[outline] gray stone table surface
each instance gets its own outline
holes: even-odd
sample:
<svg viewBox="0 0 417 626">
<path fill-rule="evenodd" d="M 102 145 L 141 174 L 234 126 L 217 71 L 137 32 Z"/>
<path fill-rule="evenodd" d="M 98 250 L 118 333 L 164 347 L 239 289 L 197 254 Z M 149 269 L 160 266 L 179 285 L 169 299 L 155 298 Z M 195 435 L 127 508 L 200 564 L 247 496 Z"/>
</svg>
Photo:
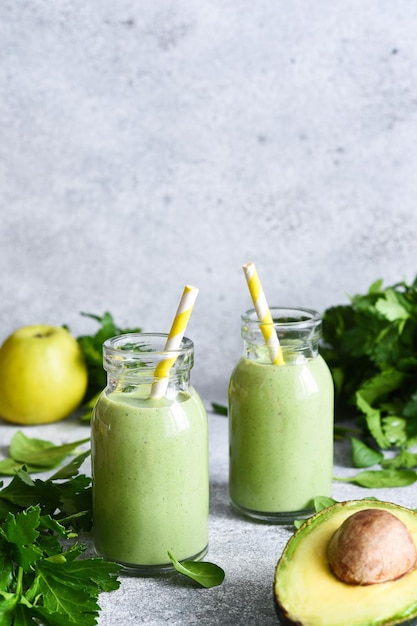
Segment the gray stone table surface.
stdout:
<svg viewBox="0 0 417 626">
<path fill-rule="evenodd" d="M 114 592 L 101 594 L 100 599 L 101 611 L 98 624 L 102 626 L 125 626 L 134 625 L 159 626 L 165 624 L 186 626 L 197 625 L 272 626 L 280 623 L 275 614 L 272 591 L 275 566 L 286 544 L 293 532 L 293 527 L 251 522 L 238 516 L 230 509 L 228 497 L 228 426 L 226 417 L 209 413 L 210 445 L 210 526 L 209 553 L 205 559 L 217 563 L 225 570 L 226 576 L 222 585 L 208 590 L 194 587 L 191 581 L 177 574 L 148 578 L 122 576 L 120 588 Z M 372 496 L 413 508 L 417 508 L 417 489 L 414 485 L 403 488 L 370 490 L 349 484 L 334 481 L 333 496 L 338 501 Z M 25 434 L 64 444 L 87 436 L 90 429 L 74 416 L 64 421 L 50 425 L 24 427 Z M 353 475 L 356 471 L 350 466 L 350 448 L 348 443 L 336 441 L 334 475 L 339 477 Z M 22 428 L 0 422 L 0 456 L 7 456 L 9 442 L 14 433 Z M 88 545 L 87 554 L 93 554 L 91 540 L 88 536 L 81 540 Z M 87 461 L 81 469 L 84 473 L 90 473 L 90 465 Z"/>
</svg>

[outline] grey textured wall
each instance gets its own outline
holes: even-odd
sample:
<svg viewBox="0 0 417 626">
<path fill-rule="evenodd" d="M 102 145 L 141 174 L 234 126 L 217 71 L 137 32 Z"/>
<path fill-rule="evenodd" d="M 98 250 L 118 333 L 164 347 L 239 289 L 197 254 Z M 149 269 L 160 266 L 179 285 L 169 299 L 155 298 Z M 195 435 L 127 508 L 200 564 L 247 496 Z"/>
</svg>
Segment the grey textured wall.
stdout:
<svg viewBox="0 0 417 626">
<path fill-rule="evenodd" d="M 224 399 L 229 374 L 240 351 L 239 314 L 251 305 L 241 266 L 246 261 L 255 261 L 271 305 L 298 305 L 320 309 L 346 301 L 346 294 L 361 292 L 380 276 L 387 282 L 413 279 L 417 271 L 416 253 L 417 143 L 417 3 L 412 0 L 231 0 L 90 0 L 2 0 L 0 7 L 0 191 L 1 339 L 19 325 L 38 322 L 68 323 L 75 334 L 96 329 L 79 316 L 79 311 L 111 311 L 120 324 L 140 324 L 148 331 L 167 331 L 185 283 L 198 285 L 200 293 L 187 333 L 196 342 L 196 363 L 193 381 L 207 401 Z"/>
</svg>

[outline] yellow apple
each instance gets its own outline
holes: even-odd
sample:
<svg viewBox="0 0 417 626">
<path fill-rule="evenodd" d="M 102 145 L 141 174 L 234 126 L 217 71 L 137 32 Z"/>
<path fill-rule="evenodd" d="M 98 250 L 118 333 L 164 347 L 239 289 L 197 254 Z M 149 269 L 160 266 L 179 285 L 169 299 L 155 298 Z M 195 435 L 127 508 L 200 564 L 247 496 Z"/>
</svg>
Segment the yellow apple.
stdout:
<svg viewBox="0 0 417 626">
<path fill-rule="evenodd" d="M 0 348 L 0 417 L 9 422 L 20 424 L 38 424 L 58 421 L 66 417 L 79 406 L 85 394 L 87 385 L 87 369 L 78 342 L 65 328 L 40 324 L 19 328 L 7 338 Z"/>
</svg>

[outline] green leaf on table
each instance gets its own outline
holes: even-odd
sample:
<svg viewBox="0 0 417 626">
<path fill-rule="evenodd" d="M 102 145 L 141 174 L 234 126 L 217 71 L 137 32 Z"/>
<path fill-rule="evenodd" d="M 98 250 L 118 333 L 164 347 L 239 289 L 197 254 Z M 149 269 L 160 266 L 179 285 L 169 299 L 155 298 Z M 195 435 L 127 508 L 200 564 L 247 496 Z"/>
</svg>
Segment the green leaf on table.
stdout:
<svg viewBox="0 0 417 626">
<path fill-rule="evenodd" d="M 40 516 L 40 520 L 39 525 L 42 529 L 47 529 L 55 533 L 61 537 L 68 537 L 69 533 L 66 528 L 55 519 L 48 515 Z"/>
<path fill-rule="evenodd" d="M 179 562 L 169 550 L 168 555 L 176 570 L 178 572 L 198 583 L 201 587 L 208 588 L 220 585 L 223 581 L 225 576 L 224 570 L 215 564 L 210 562 L 198 561 L 185 561 Z"/>
<path fill-rule="evenodd" d="M 407 427 L 407 423 L 406 419 L 396 415 L 392 414 L 387 416 L 382 419 L 382 423 L 383 431 L 387 440 L 389 440 L 392 445 L 400 446 L 406 443 L 408 438 Z"/>
<path fill-rule="evenodd" d="M 59 506 L 62 518 L 68 518 L 77 524 L 76 526 L 85 530 L 90 530 L 92 523 L 92 494 L 91 479 L 85 475 L 80 474 L 75 477 L 61 483 L 54 482 L 53 485 L 58 488 L 59 496 Z M 64 522 L 59 518 L 62 523 Z"/>
<path fill-rule="evenodd" d="M 352 451 L 352 462 L 354 467 L 359 468 L 365 468 L 370 467 L 381 462 L 384 457 L 383 456 L 382 452 L 376 450 L 369 447 L 362 441 L 356 438 L 351 437 Z"/>
<path fill-rule="evenodd" d="M 45 468 L 34 466 L 17 461 L 10 457 L 0 460 L 0 476 L 12 476 L 16 474 L 19 470 L 25 467 L 26 471 L 30 473 L 39 473 L 45 471 Z"/>
<path fill-rule="evenodd" d="M 97 598 L 99 592 L 118 589 L 119 583 L 115 576 L 121 569 L 116 563 L 111 564 L 100 559 L 93 559 L 66 561 L 58 565 L 45 559 L 37 564 L 37 578 L 36 595 L 41 594 L 44 608 L 48 611 L 66 617 L 73 623 L 84 625 L 95 624 L 99 609 Z"/>
<path fill-rule="evenodd" d="M 38 452 L 55 446 L 55 444 L 51 441 L 28 437 L 21 430 L 15 432 L 10 443 L 9 450 L 11 457 L 23 463 L 27 462 L 27 455 L 29 456 L 35 452 Z"/>
<path fill-rule="evenodd" d="M 211 405 L 212 408 L 214 413 L 221 415 L 227 416 L 228 414 L 228 407 L 224 405 L 222 405 L 218 403 L 212 402 Z"/>
<path fill-rule="evenodd" d="M 384 449 L 388 448 L 390 444 L 383 432 L 382 425 L 381 410 L 374 408 L 366 401 L 361 392 L 356 392 L 356 402 L 358 407 L 365 415 L 368 428 L 371 434 L 379 446 Z"/>
<path fill-rule="evenodd" d="M 381 469 L 383 470 L 365 470 L 351 477 L 334 477 L 334 480 L 355 484 L 362 487 L 369 488 L 385 488 L 402 487 L 410 485 L 417 481 L 417 473 L 412 470 Z"/>
<path fill-rule="evenodd" d="M 338 501 L 328 496 L 318 496 L 314 498 L 314 509 L 315 513 L 317 513 L 324 509 L 329 507 L 335 504 Z M 302 524 L 306 521 L 306 518 L 302 519 L 295 519 L 293 523 L 296 529 L 300 528 Z"/>
<path fill-rule="evenodd" d="M 29 543 L 33 543 L 39 536 L 39 532 L 37 529 L 40 523 L 40 511 L 39 507 L 30 507 L 15 516 L 11 514 L 8 515 L 5 521 L 0 528 L 0 532 L 7 541 L 18 545 L 20 544 L 25 545 Z"/>
<path fill-rule="evenodd" d="M 16 472 L 16 477 L 18 477 L 22 482 L 31 487 L 35 484 L 33 479 L 27 470 L 25 466 L 24 466 Z M 5 490 L 7 489 L 6 487 Z"/>
<path fill-rule="evenodd" d="M 21 603 L 17 604 L 14 616 L 15 621 L 12 623 L 21 626 L 31 626 L 34 624 L 42 624 L 42 626 L 74 626 L 74 621 L 68 616 L 59 614 L 48 610 L 41 606 L 29 606 Z M 87 622 L 80 622 L 80 624 L 88 624 L 92 626 L 97 623 L 94 617 L 89 617 Z"/>
<path fill-rule="evenodd" d="M 39 504 L 41 508 L 41 515 L 52 515 L 62 523 L 65 519 L 70 523 L 74 523 L 77 528 L 90 529 L 92 521 L 92 513 L 91 478 L 83 474 L 78 475 L 63 481 L 32 479 L 28 473 L 23 470 L 19 470 L 10 483 L 0 491 L 0 519 L 6 517 L 8 512 L 16 513 L 20 509 Z"/>
<path fill-rule="evenodd" d="M 5 521 L 0 528 L 0 534 L 9 544 L 13 544 L 12 556 L 14 561 L 26 572 L 30 571 L 33 564 L 42 557 L 42 551 L 35 543 L 39 535 L 38 527 L 40 523 L 40 511 L 39 507 L 31 507 L 26 510 L 19 512 L 15 515 L 9 513 Z"/>
<path fill-rule="evenodd" d="M 0 538 L 0 590 L 3 591 L 8 589 L 13 582 L 14 578 L 14 564 L 12 561 L 8 548 L 6 540 L 4 538 Z M 1 623 L 1 606 L 0 609 L 0 625 Z M 0 592 L 0 602 L 2 600 Z"/>
<path fill-rule="evenodd" d="M 417 453 L 408 450 L 402 449 L 396 456 L 390 459 L 385 459 L 380 463 L 384 469 L 411 469 L 417 467 Z"/>
<path fill-rule="evenodd" d="M 1 626 L 10 626 L 15 623 L 22 624 L 20 625 L 25 626 L 31 622 L 25 621 L 14 622 L 15 613 L 18 602 L 17 596 L 13 594 L 4 594 L 4 597 L 0 595 L 0 622 Z"/>
<path fill-rule="evenodd" d="M 25 469 L 19 469 L 8 485 L 0 484 L 0 626 L 28 626 L 36 623 L 45 626 L 94 626 L 97 622 L 100 609 L 98 598 L 100 593 L 117 589 L 120 584 L 116 577 L 121 570 L 120 565 L 97 558 L 84 558 L 85 546 L 78 543 L 69 544 L 76 536 L 76 526 L 89 529 L 91 525 L 91 477 L 74 473 L 88 453 L 83 453 L 78 460 L 59 471 L 60 478 L 41 480 L 32 478 Z"/>
<path fill-rule="evenodd" d="M 69 455 L 74 453 L 78 447 L 90 441 L 89 437 L 78 441 L 60 445 L 57 445 L 51 442 L 39 439 L 29 437 L 21 431 L 17 431 L 12 438 L 10 445 L 10 456 L 16 461 L 32 466 L 37 466 L 43 468 L 51 468 L 58 465 Z"/>
<path fill-rule="evenodd" d="M 46 481 L 34 480 L 23 470 L 19 470 L 8 485 L 0 490 L 0 500 L 19 507 L 24 508 L 41 503 L 43 508 L 47 509 L 46 513 L 50 513 L 50 509 L 55 510 L 52 507 L 56 508 L 59 501 L 59 488 L 53 484 L 48 484 Z"/>
<path fill-rule="evenodd" d="M 0 527 L 0 563 L 1 567 L 0 582 L 0 625 L 43 623 L 52 626 L 78 624 L 92 626 L 97 623 L 97 619 L 100 608 L 97 601 L 100 593 L 117 589 L 120 583 L 116 578 L 121 569 L 120 565 L 97 558 L 79 558 L 86 547 L 74 543 L 64 552 L 58 536 L 70 538 L 71 534 L 50 517 L 40 515 L 41 506 L 34 506 L 14 514 L 10 513 Z M 50 534 L 57 533 L 57 537 Z"/>
<path fill-rule="evenodd" d="M 79 469 L 82 464 L 91 454 L 91 449 L 81 453 L 74 457 L 69 463 L 57 470 L 53 475 L 49 477 L 49 480 L 66 479 L 71 478 L 77 474 Z"/>
<path fill-rule="evenodd" d="M 338 501 L 328 496 L 318 496 L 314 498 L 314 507 L 316 512 L 318 512 L 333 505 Z"/>
<path fill-rule="evenodd" d="M 120 584 L 115 576 L 120 573 L 123 568 L 117 563 L 110 562 L 98 557 L 78 560 L 74 558 L 68 559 L 66 567 L 68 576 L 81 580 L 87 581 L 87 586 L 94 591 L 96 585 L 102 591 L 109 591 L 116 590 Z M 75 556 L 79 556 L 76 552 Z M 69 564 L 71 560 L 71 568 Z"/>
</svg>

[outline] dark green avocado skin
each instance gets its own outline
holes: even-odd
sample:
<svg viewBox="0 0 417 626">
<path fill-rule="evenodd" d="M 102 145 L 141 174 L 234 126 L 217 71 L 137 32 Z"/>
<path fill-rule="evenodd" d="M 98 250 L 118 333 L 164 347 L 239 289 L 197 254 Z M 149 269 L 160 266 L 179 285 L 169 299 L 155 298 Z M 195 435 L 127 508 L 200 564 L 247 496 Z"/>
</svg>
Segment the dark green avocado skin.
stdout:
<svg viewBox="0 0 417 626">
<path fill-rule="evenodd" d="M 273 588 L 273 593 L 274 605 L 275 609 L 279 622 L 283 626 L 305 626 L 301 622 L 295 621 L 290 620 L 286 615 L 282 608 L 277 601 Z M 401 626 L 417 626 L 417 618 L 413 618 L 413 619 L 402 622 L 395 622 L 395 624 L 401 624 Z M 345 626 L 351 626 L 348 621 Z M 388 622 L 386 626 L 390 626 Z"/>
</svg>

